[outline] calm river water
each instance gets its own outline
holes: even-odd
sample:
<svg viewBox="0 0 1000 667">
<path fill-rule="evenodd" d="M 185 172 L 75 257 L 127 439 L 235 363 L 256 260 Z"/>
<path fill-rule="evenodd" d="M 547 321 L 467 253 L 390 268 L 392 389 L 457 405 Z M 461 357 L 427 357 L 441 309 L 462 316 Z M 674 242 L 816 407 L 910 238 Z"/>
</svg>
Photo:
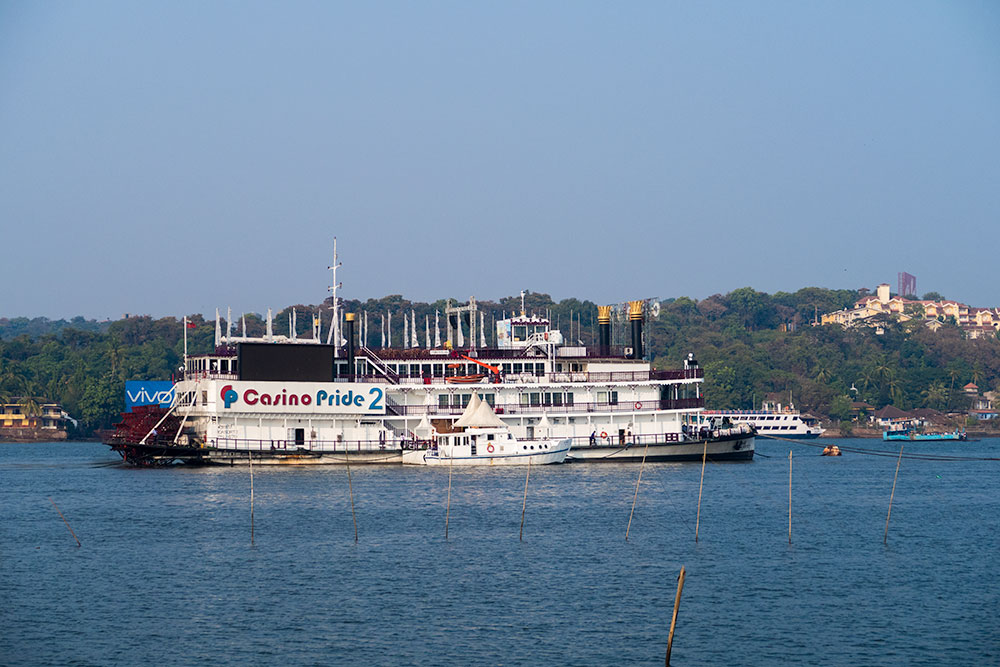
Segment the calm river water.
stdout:
<svg viewBox="0 0 1000 667">
<path fill-rule="evenodd" d="M 942 461 L 902 459 L 886 546 L 883 535 L 896 458 L 850 453 L 825 459 L 807 445 L 761 440 L 756 461 L 706 466 L 698 543 L 694 540 L 700 464 L 646 464 L 628 542 L 624 539 L 640 464 L 572 464 L 531 469 L 523 542 L 518 540 L 525 469 L 454 470 L 448 541 L 444 540 L 448 469 L 351 467 L 359 539 L 356 544 L 345 468 L 255 468 L 255 545 L 250 545 L 248 468 L 173 468 L 150 470 L 122 467 L 105 447 L 95 443 L 0 444 L 0 664 L 156 664 L 557 665 L 663 664 L 679 568 L 687 571 L 672 659 L 674 665 L 869 664 L 1000 665 L 1000 592 L 996 572 L 1000 541 L 1000 460 Z M 974 443 L 911 443 L 905 451 L 1000 458 L 1000 439 Z M 793 451 L 792 544 L 788 543 L 788 450 Z M 842 446 L 899 451 L 891 442 L 844 440 Z M 84 546 L 79 549 L 48 498 L 57 503 Z"/>
</svg>

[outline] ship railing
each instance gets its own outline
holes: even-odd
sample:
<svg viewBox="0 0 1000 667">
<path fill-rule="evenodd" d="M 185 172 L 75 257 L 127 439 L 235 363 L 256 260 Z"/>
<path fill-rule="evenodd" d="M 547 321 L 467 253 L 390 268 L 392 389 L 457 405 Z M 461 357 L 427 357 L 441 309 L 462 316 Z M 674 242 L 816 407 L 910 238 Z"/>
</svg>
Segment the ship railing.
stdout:
<svg viewBox="0 0 1000 667">
<path fill-rule="evenodd" d="M 381 439 L 355 440 L 326 440 L 310 439 L 302 441 L 291 439 L 268 439 L 222 438 L 209 439 L 207 446 L 227 451 L 271 452 L 277 454 L 286 453 L 293 454 L 298 452 L 335 453 L 373 452 L 420 448 L 421 444 L 430 442 L 410 437 L 402 437 L 398 436 Z"/>
<path fill-rule="evenodd" d="M 591 436 L 571 436 L 571 448 L 619 446 L 625 447 L 679 443 L 684 441 L 685 437 L 682 433 L 675 432 L 652 434 L 629 434 L 626 429 L 624 433 L 617 431 L 613 432 L 597 430 Z M 528 441 L 546 440 L 552 438 L 537 437 Z"/>
<path fill-rule="evenodd" d="M 187 371 L 180 379 L 194 381 L 209 379 L 228 380 L 238 380 L 239 378 L 238 374 L 232 373 L 223 373 L 216 371 Z"/>
<path fill-rule="evenodd" d="M 674 410 L 690 410 L 704 407 L 704 397 L 692 398 L 670 399 L 661 400 L 609 403 L 605 402 L 578 402 L 556 405 L 551 403 L 528 405 L 518 403 L 498 404 L 493 407 L 497 415 L 539 414 L 556 412 L 569 415 L 611 412 L 640 412 Z M 404 405 L 394 404 L 392 414 L 403 416 L 420 416 L 424 415 L 449 417 L 461 415 L 465 407 L 444 407 L 436 405 Z"/>
<path fill-rule="evenodd" d="M 698 379 L 703 377 L 703 371 L 699 369 L 680 369 L 673 370 L 598 372 L 564 371 L 548 373 L 507 373 L 502 375 L 500 384 L 511 384 L 515 385 L 549 383 L 555 384 L 644 382 L 653 381 Z M 436 375 L 404 376 L 398 376 L 398 383 L 405 385 L 427 385 L 454 384 L 458 386 L 466 383 L 450 383 L 446 377 Z M 380 375 L 359 375 L 351 378 L 359 382 L 375 382 L 383 380 Z M 468 383 L 468 386 L 487 386 L 497 384 L 487 373 L 479 383 Z"/>
<path fill-rule="evenodd" d="M 701 369 L 686 369 L 684 370 L 671 370 L 604 372 L 585 372 L 569 371 L 537 374 L 531 373 L 512 373 L 502 375 L 500 384 L 516 385 L 548 383 L 555 384 L 569 384 L 588 383 L 593 384 L 695 379 L 704 377 Z M 388 375 L 378 374 L 355 375 L 337 378 L 338 382 L 384 382 L 388 380 L 391 384 L 420 385 L 488 386 L 496 384 L 487 373 L 479 383 L 449 383 L 447 377 L 437 376 L 399 376 L 386 365 Z M 239 374 L 213 371 L 189 371 L 183 377 L 187 380 L 239 380 Z"/>
<path fill-rule="evenodd" d="M 286 439 L 217 438 L 208 442 L 208 446 L 227 451 L 267 452 L 276 454 L 305 452 L 320 454 L 390 452 L 415 449 L 425 449 L 433 446 L 433 440 L 408 437 L 396 437 L 383 440 L 309 440 L 298 442 Z M 536 427 L 536 437 L 518 439 L 523 442 L 536 442 L 554 439 L 570 439 L 572 448 L 618 446 L 625 447 L 677 443 L 681 443 L 708 435 L 713 438 L 740 433 L 751 433 L 734 428 L 687 434 L 680 432 L 641 434 L 617 431 L 594 430 L 591 435 L 572 436 L 568 438 L 539 434 Z"/>
</svg>

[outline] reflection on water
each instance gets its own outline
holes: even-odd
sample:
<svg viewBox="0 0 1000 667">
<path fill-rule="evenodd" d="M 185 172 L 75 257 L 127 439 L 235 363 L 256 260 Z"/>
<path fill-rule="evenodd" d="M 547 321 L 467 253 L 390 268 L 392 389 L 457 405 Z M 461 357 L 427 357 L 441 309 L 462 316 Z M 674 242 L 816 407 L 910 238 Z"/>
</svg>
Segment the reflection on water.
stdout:
<svg viewBox="0 0 1000 667">
<path fill-rule="evenodd" d="M 353 467 L 351 471 L 360 542 L 355 544 L 345 467 L 254 468 L 255 542 L 249 543 L 249 470 L 245 467 L 138 469 L 123 466 L 103 447 L 89 442 L 0 446 L 0 664 L 89 663 L 498 664 L 662 664 L 679 567 L 688 569 L 673 657 L 675 664 L 998 664 L 1000 637 L 994 618 L 1000 603 L 991 575 L 1000 520 L 996 461 L 902 461 L 887 545 L 882 540 L 895 459 L 848 453 L 836 460 L 782 442 L 761 442 L 762 457 L 750 464 L 710 464 L 706 470 L 698 543 L 693 542 L 700 464 L 646 464 L 628 542 L 623 541 L 640 464 L 573 464 L 531 468 L 523 542 L 518 540 L 526 469 L 455 468 L 452 477 L 449 540 L 444 539 L 448 468 Z M 974 443 L 927 443 L 922 451 L 998 457 L 1000 440 Z M 788 447 L 794 449 L 792 543 L 788 544 Z M 84 545 L 78 549 L 46 498 L 53 496 Z M 840 441 L 841 446 L 867 446 L 865 441 Z"/>
</svg>

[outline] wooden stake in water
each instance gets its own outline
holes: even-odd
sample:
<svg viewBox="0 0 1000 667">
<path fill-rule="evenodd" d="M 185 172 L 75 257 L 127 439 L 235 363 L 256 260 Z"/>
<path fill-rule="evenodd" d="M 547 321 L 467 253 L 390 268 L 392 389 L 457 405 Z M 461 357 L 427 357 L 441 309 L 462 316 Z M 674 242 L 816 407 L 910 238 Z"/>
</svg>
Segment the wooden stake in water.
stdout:
<svg viewBox="0 0 1000 667">
<path fill-rule="evenodd" d="M 519 540 L 523 541 L 523 529 L 525 517 L 526 502 L 526 498 L 528 486 L 528 481 L 530 477 L 531 459 L 529 455 L 524 491 L 524 495 L 522 505 L 522 513 Z"/>
<path fill-rule="evenodd" d="M 672 648 L 672 643 L 675 631 L 681 598 L 685 577 L 685 569 L 682 565 L 679 576 L 674 608 L 668 638 L 668 644 L 666 652 L 665 665 L 669 667 Z"/>
<path fill-rule="evenodd" d="M 885 528 L 884 539 L 884 544 L 887 544 L 887 536 L 891 511 L 896 483 L 902 455 L 903 451 L 903 445 L 901 445 L 893 482 L 892 490 L 890 496 L 890 501 Z"/>
<path fill-rule="evenodd" d="M 703 463 L 701 471 L 701 480 L 699 486 L 699 492 L 696 519 L 696 530 L 695 541 L 698 543 L 700 519 L 700 506 L 702 495 L 703 484 L 705 467 L 707 459 L 707 438 L 704 445 L 703 458 Z"/>
<path fill-rule="evenodd" d="M 639 487 L 640 484 L 645 461 L 648 450 L 648 439 L 647 441 L 644 450 L 640 468 L 640 472 L 637 480 L 633 502 L 629 520 L 627 527 L 625 539 L 628 541 L 630 528 L 636 504 Z"/>
<path fill-rule="evenodd" d="M 76 542 L 77 542 L 78 548 L 83 546 L 82 545 L 62 513 L 53 499 L 49 497 L 50 502 L 51 502 L 64 522 L 64 523 Z"/>
<path fill-rule="evenodd" d="M 349 454 L 347 449 L 345 447 L 345 459 L 348 475 L 350 503 L 351 503 L 352 519 L 354 524 L 355 536 L 355 542 L 358 543 L 358 532 L 354 501 L 353 496 L 352 477 L 349 462 Z"/>
<path fill-rule="evenodd" d="M 792 452 L 790 449 L 789 454 L 789 474 L 788 497 L 788 541 L 791 545 L 791 517 L 792 495 Z"/>
<path fill-rule="evenodd" d="M 445 538 L 448 539 L 449 522 L 450 514 L 450 498 L 452 482 L 453 461 L 453 457 L 449 457 L 449 472 L 448 485 L 446 509 L 446 523 Z"/>
<path fill-rule="evenodd" d="M 250 473 L 250 507 L 251 529 L 251 544 L 254 545 L 254 487 L 253 476 L 252 457 L 252 453 L 248 452 L 249 467 Z"/>
</svg>

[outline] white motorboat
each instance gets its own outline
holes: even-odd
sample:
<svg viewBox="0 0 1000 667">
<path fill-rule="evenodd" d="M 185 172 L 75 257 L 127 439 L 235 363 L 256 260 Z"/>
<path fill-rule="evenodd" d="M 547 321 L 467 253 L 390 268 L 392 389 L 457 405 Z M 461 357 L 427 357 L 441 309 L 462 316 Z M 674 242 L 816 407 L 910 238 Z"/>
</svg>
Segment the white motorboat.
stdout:
<svg viewBox="0 0 1000 667">
<path fill-rule="evenodd" d="M 454 423 L 452 432 L 433 434 L 428 448 L 403 451 L 402 463 L 416 465 L 539 465 L 564 462 L 571 447 L 571 438 L 524 441 L 519 441 L 512 434 L 509 427 L 495 414 L 492 408 L 475 393 L 461 417 Z"/>
</svg>

